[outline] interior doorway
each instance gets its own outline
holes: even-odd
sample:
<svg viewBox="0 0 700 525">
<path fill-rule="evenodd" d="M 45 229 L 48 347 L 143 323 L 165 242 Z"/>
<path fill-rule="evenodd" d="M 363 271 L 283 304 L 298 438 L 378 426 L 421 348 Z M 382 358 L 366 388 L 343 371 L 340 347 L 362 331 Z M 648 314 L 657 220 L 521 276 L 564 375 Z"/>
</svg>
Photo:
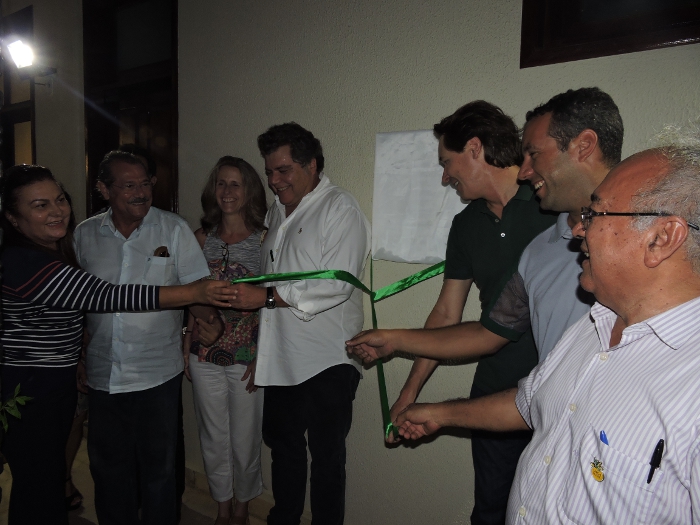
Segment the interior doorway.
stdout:
<svg viewBox="0 0 700 525">
<path fill-rule="evenodd" d="M 154 188 L 154 206 L 178 213 L 177 121 L 177 0 L 83 0 L 84 76 L 86 141 L 86 209 L 89 216 L 104 208 L 105 203 L 94 189 L 99 164 L 106 153 L 128 143 L 133 143 L 147 149 L 157 163 L 157 183 Z"/>
</svg>

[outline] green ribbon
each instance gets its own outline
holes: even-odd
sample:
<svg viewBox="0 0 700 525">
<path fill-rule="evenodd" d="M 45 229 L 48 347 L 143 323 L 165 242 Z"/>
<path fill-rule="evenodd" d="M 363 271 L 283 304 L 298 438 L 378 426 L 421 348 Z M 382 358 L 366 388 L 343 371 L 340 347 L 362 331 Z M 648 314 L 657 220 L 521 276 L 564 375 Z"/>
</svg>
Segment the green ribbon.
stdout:
<svg viewBox="0 0 700 525">
<path fill-rule="evenodd" d="M 438 275 L 444 272 L 445 262 L 440 262 L 430 267 L 375 291 L 368 288 L 352 274 L 343 270 L 323 270 L 269 274 L 232 280 L 231 284 L 246 283 L 253 284 L 271 282 L 316 279 L 328 279 L 341 280 L 350 284 L 368 294 L 371 302 L 372 324 L 375 330 L 378 326 L 375 308 L 375 303 L 392 296 L 426 280 Z M 385 438 L 392 432 L 396 438 L 398 432 L 391 422 L 385 378 L 382 360 L 377 360 L 377 369 L 379 390 Z M 370 287 L 373 288 L 373 263 L 370 259 Z"/>
</svg>

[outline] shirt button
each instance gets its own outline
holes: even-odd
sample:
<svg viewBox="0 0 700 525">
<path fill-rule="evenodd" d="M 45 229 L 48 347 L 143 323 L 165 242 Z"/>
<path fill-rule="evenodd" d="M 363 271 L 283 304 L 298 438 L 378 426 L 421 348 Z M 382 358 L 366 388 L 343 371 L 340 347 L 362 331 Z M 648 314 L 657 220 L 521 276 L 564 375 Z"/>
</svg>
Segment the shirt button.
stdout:
<svg viewBox="0 0 700 525">
<path fill-rule="evenodd" d="M 501 233 L 500 235 L 502 238 L 505 237 L 506 234 L 505 233 Z"/>
<path fill-rule="evenodd" d="M 599 357 L 601 361 L 606 361 L 608 358 L 608 354 L 606 353 L 601 353 Z"/>
<path fill-rule="evenodd" d="M 575 412 L 577 408 L 577 406 L 573 403 L 569 405 L 569 408 L 571 412 Z"/>
<path fill-rule="evenodd" d="M 116 313 L 116 316 L 119 317 L 120 315 L 120 313 Z"/>
<path fill-rule="evenodd" d="M 548 465 L 551 463 L 551 456 L 545 456 L 544 458 L 544 462 L 547 466 Z"/>
<path fill-rule="evenodd" d="M 126 267 L 129 265 L 126 263 L 124 263 L 123 266 Z"/>
<path fill-rule="evenodd" d="M 500 221 L 497 217 L 495 220 L 496 223 L 499 223 Z"/>
<path fill-rule="evenodd" d="M 521 517 L 525 517 L 526 513 L 526 510 L 524 506 L 521 506 L 518 512 L 518 513 L 520 516 Z"/>
</svg>

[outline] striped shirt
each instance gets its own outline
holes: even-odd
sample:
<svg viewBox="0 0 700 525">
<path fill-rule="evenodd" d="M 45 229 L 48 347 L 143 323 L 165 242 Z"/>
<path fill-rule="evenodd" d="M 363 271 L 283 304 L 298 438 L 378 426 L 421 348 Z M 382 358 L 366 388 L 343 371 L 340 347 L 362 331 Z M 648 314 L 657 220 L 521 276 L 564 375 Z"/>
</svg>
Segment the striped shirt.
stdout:
<svg viewBox="0 0 700 525">
<path fill-rule="evenodd" d="M 4 271 L 2 291 L 3 307 L 3 327 L 0 339 L 4 350 L 3 365 L 14 367 L 71 367 L 77 363 L 82 345 L 83 311 L 98 312 L 154 310 L 159 308 L 158 286 L 134 285 L 113 285 L 81 270 L 66 265 L 47 252 L 23 247 L 7 247 L 1 256 Z"/>
<path fill-rule="evenodd" d="M 616 315 L 597 302 L 589 313 L 573 325 L 545 361 L 520 382 L 516 402 L 519 411 L 534 433 L 532 441 L 521 457 L 510 496 L 507 522 L 541 524 L 555 523 L 650 524 L 700 524 L 700 334 L 700 297 L 626 328 L 618 345 L 608 347 Z M 666 442 L 660 466 L 647 484 L 652 455 L 660 439 Z"/>
</svg>

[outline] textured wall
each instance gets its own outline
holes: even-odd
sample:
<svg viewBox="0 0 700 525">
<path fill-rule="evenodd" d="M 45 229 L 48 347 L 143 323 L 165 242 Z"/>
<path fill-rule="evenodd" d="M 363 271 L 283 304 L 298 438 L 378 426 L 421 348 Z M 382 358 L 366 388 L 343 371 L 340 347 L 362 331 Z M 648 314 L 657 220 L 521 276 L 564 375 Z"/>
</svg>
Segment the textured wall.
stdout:
<svg viewBox="0 0 700 525">
<path fill-rule="evenodd" d="M 364 211 L 371 219 L 375 133 L 387 131 L 425 129 L 469 100 L 483 98 L 499 105 L 521 125 L 526 111 L 566 88 L 596 85 L 609 92 L 620 106 L 627 131 L 624 156 L 644 147 L 656 128 L 700 114 L 700 46 L 688 46 L 519 70 L 520 0 L 464 0 L 424 1 L 356 0 L 352 2 L 297 0 L 278 2 L 256 0 L 195 2 L 180 0 L 180 176 L 182 213 L 194 224 L 199 216 L 199 194 L 206 172 L 223 153 L 242 156 L 262 170 L 263 163 L 256 150 L 255 137 L 272 124 L 294 120 L 312 130 L 324 144 L 328 176 L 357 197 Z M 383 446 L 375 370 L 367 371 L 358 391 L 353 428 L 349 437 L 347 519 L 349 525 L 380 523 L 468 523 L 473 480 L 468 439 L 444 435 L 427 444 L 389 449 Z M 437 279 L 379 304 L 378 315 L 382 326 L 421 326 L 436 298 L 440 283 Z M 421 397 L 426 401 L 464 395 L 470 386 L 474 366 L 453 366 L 438 369 Z M 375 287 L 384 286 L 418 270 L 420 266 L 379 262 L 375 264 Z M 411 364 L 400 357 L 386 365 L 390 399 L 394 400 Z M 189 467 L 199 468 L 195 445 L 190 443 Z M 479 314 L 473 293 L 467 310 L 471 319 Z"/>
<path fill-rule="evenodd" d="M 57 74 L 52 76 L 53 88 L 37 85 L 35 99 L 36 163 L 49 167 L 57 178 L 62 181 L 73 198 L 75 212 L 79 221 L 85 218 L 85 145 L 83 98 L 82 0 L 2 0 L 2 13 L 6 15 L 33 4 L 35 52 L 43 64 L 57 68 Z M 46 78 L 37 78 L 37 82 L 45 82 Z"/>
</svg>

